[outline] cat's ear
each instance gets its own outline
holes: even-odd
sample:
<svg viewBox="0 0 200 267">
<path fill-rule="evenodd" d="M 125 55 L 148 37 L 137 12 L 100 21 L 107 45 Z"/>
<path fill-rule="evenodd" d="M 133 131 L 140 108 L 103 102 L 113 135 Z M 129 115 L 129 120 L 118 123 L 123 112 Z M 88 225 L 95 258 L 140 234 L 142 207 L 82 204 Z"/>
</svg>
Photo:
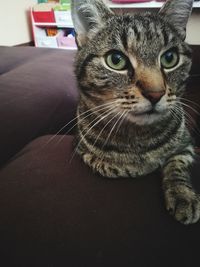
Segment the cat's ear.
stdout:
<svg viewBox="0 0 200 267">
<path fill-rule="evenodd" d="M 186 27 L 190 14 L 192 10 L 193 2 L 193 0 L 167 0 L 167 1 L 163 6 L 159 12 L 159 14 L 163 17 L 174 26 L 184 41 L 186 34 Z"/>
<path fill-rule="evenodd" d="M 93 30 L 94 33 L 99 27 L 103 25 L 108 18 L 113 15 L 112 11 L 107 7 L 103 0 L 71 0 L 71 13 L 74 26 L 75 29 L 77 42 L 79 47 L 83 46 L 87 40 Z"/>
</svg>

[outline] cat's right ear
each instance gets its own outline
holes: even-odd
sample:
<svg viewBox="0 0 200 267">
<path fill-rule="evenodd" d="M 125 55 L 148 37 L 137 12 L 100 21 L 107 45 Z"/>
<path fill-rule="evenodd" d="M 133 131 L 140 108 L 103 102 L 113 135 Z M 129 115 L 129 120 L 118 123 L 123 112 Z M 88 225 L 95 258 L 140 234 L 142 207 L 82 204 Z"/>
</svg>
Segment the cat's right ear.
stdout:
<svg viewBox="0 0 200 267">
<path fill-rule="evenodd" d="M 193 4 L 193 0 L 167 0 L 159 12 L 160 15 L 173 25 L 173 27 L 177 30 L 179 34 L 182 38 L 184 41 L 186 34 L 186 27 L 189 17 L 191 13 Z"/>
<path fill-rule="evenodd" d="M 113 15 L 112 11 L 107 7 L 103 0 L 71 0 L 71 13 L 74 26 L 76 34 L 76 38 L 77 44 L 79 48 L 83 46 L 87 41 L 90 38 L 92 38 L 92 33 L 96 32 L 100 26 L 101 27 L 104 24 L 109 17 Z"/>
</svg>

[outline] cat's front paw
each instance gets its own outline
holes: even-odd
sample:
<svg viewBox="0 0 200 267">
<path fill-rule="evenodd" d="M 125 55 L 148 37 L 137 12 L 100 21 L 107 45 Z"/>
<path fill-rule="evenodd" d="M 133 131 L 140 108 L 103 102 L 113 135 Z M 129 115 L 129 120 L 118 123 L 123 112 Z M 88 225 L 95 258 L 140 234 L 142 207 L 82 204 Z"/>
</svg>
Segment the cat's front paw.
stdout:
<svg viewBox="0 0 200 267">
<path fill-rule="evenodd" d="M 166 207 L 170 214 L 174 216 L 176 220 L 186 225 L 189 224 L 195 223 L 199 220 L 200 216 L 200 196 L 195 193 L 192 189 L 188 188 L 185 186 L 179 186 L 178 188 L 170 189 L 168 189 L 165 193 L 165 195 Z"/>
</svg>

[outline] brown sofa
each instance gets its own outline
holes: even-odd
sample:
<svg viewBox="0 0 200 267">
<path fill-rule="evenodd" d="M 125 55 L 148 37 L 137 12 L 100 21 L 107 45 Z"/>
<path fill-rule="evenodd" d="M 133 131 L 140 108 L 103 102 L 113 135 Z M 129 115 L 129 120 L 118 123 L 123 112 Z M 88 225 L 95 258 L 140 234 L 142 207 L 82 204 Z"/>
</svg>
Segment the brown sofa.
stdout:
<svg viewBox="0 0 200 267">
<path fill-rule="evenodd" d="M 0 47 L 0 208 L 0 266 L 5 267 L 9 266 L 88 267 L 120 266 L 124 267 L 175 266 L 199 266 L 200 223 L 188 226 L 184 226 L 177 222 L 166 212 L 161 187 L 161 176 L 159 172 L 137 179 L 121 179 L 113 180 L 103 178 L 96 175 L 76 156 L 71 160 L 72 151 L 73 131 L 68 132 L 72 135 L 65 134 L 70 128 L 70 124 L 55 136 L 58 131 L 74 117 L 78 96 L 73 70 L 74 52 L 62 50 L 23 47 Z M 194 61 L 188 86 L 187 95 L 190 100 L 200 104 L 200 47 L 194 46 Z M 200 192 L 200 181 L 199 177 L 200 161 L 198 156 L 192 171 L 193 183 L 197 191 Z M 190 112 L 198 126 L 192 128 L 193 121 L 188 123 L 198 148 L 200 141 L 198 125 L 200 120 L 195 112 Z M 196 105 L 192 104 L 194 108 L 199 109 Z"/>
</svg>

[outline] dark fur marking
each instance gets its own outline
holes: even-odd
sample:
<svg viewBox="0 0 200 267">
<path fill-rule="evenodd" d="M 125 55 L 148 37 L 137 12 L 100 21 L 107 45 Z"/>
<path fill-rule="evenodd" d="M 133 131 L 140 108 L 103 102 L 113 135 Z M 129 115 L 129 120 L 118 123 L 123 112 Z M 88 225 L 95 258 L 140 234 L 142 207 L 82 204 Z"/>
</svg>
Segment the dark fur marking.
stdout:
<svg viewBox="0 0 200 267">
<path fill-rule="evenodd" d="M 171 130 L 170 132 L 170 136 L 166 135 L 162 136 L 164 138 L 159 139 L 158 138 L 156 143 L 153 143 L 148 146 L 148 150 L 155 150 L 164 145 L 177 134 L 178 129 L 180 128 L 180 124 L 182 123 L 181 121 L 177 121 L 175 125 Z"/>
<path fill-rule="evenodd" d="M 109 171 L 113 173 L 117 176 L 119 176 L 119 171 L 117 169 L 110 167 L 109 166 Z"/>
<path fill-rule="evenodd" d="M 168 96 L 170 97 L 176 95 L 173 93 L 169 93 Z"/>
<path fill-rule="evenodd" d="M 133 28 L 136 38 L 137 41 L 140 41 L 141 37 L 141 35 L 136 26 L 133 27 Z"/>
<path fill-rule="evenodd" d="M 108 81 L 106 82 L 102 85 L 100 85 L 100 86 L 92 82 L 87 84 L 90 86 L 90 90 L 91 88 L 98 89 L 107 89 L 109 86 L 110 82 Z"/>
<path fill-rule="evenodd" d="M 168 189 L 180 186 L 183 186 L 189 189 L 190 190 L 192 190 L 192 186 L 188 183 L 188 179 L 186 177 L 185 179 L 177 177 L 177 178 L 166 180 L 164 182 L 163 186 L 164 190 L 168 190 Z M 176 193 L 173 194 L 176 195 Z"/>
<path fill-rule="evenodd" d="M 184 165 L 185 165 L 185 162 L 183 160 L 179 159 L 170 159 L 168 160 L 166 165 L 173 163 L 175 163 L 179 162 Z"/>
<path fill-rule="evenodd" d="M 86 67 L 88 64 L 89 63 L 96 57 L 98 57 L 98 56 L 93 54 L 89 54 L 83 62 L 81 66 L 80 65 L 80 70 L 78 74 L 78 79 L 81 80 L 83 80 L 81 79 L 85 76 L 86 68 Z"/>
<path fill-rule="evenodd" d="M 127 34 L 125 30 L 126 29 L 124 29 L 121 36 L 121 40 L 125 50 L 127 50 L 128 46 L 127 41 Z"/>
<path fill-rule="evenodd" d="M 90 161 L 90 163 L 92 166 L 95 161 L 95 157 L 93 156 Z"/>
<path fill-rule="evenodd" d="M 129 170 L 126 168 L 125 171 L 128 177 L 132 177 L 132 176 Z"/>
<path fill-rule="evenodd" d="M 191 152 L 187 150 L 188 151 L 181 151 L 181 154 L 179 155 L 190 155 L 192 157 L 195 155 Z"/>
<path fill-rule="evenodd" d="M 192 56 L 192 49 L 188 49 L 182 53 L 189 58 L 193 57 Z"/>
<path fill-rule="evenodd" d="M 95 147 L 105 152 L 113 152 L 120 153 L 124 152 L 124 151 L 123 147 L 121 150 L 120 147 L 118 145 L 114 145 L 110 143 L 108 143 L 104 145 L 104 141 L 106 140 L 101 141 L 100 139 L 96 140 L 97 139 L 92 137 L 94 136 L 89 136 L 87 137 L 87 141 L 90 145 L 94 145 L 95 143 Z"/>
<path fill-rule="evenodd" d="M 164 46 L 168 46 L 166 45 L 170 42 L 169 41 L 168 35 L 165 30 L 163 30 L 162 33 L 164 41 Z"/>
</svg>

